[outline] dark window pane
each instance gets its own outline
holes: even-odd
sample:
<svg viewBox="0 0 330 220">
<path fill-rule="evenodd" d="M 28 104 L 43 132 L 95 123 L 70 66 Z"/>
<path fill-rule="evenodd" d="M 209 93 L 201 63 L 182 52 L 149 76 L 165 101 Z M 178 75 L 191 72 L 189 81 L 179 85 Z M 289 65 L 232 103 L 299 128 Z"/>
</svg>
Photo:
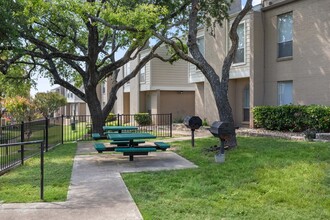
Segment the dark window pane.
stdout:
<svg viewBox="0 0 330 220">
<path fill-rule="evenodd" d="M 240 48 L 242 49 L 237 49 L 234 59 L 233 63 L 243 63 L 244 61 L 244 48 Z"/>
<path fill-rule="evenodd" d="M 243 121 L 249 121 L 250 119 L 250 109 L 248 108 L 244 108 L 243 111 Z"/>
<path fill-rule="evenodd" d="M 292 46 L 292 41 L 288 41 L 286 42 L 278 43 L 278 51 L 279 55 L 278 56 L 279 58 L 283 57 L 287 57 L 292 56 L 292 51 L 293 53 Z"/>
</svg>

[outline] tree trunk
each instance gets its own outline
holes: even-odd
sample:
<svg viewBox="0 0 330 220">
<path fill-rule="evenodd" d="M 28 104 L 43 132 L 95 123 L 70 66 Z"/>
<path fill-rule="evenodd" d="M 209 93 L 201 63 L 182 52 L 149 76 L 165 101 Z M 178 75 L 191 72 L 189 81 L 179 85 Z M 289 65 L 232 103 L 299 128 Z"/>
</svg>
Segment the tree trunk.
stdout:
<svg viewBox="0 0 330 220">
<path fill-rule="evenodd" d="M 86 98 L 88 106 L 90 111 L 92 122 L 92 129 L 93 133 L 96 133 L 103 134 L 103 130 L 102 126 L 104 126 L 106 117 L 103 113 L 102 111 L 101 104 L 97 96 L 96 90 L 96 86 L 95 88 L 90 88 L 86 89 Z"/>
<path fill-rule="evenodd" d="M 210 75 L 216 76 L 214 77 L 209 77 L 209 82 L 211 86 L 215 100 L 218 111 L 218 114 L 221 121 L 229 122 L 233 124 L 234 126 L 234 121 L 232 111 L 232 109 L 230 105 L 227 93 L 228 93 L 228 82 L 224 84 L 223 80 L 220 82 L 218 77 L 213 74 L 217 74 L 214 71 L 212 75 L 212 72 Z M 225 143 L 225 147 L 226 146 L 230 148 L 233 148 L 237 146 L 236 133 L 234 132 Z"/>
</svg>

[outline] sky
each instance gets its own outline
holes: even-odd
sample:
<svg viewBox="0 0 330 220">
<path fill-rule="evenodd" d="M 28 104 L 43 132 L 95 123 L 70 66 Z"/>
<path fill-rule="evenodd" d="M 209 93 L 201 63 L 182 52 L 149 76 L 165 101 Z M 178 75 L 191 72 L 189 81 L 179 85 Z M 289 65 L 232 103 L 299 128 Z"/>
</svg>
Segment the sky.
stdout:
<svg viewBox="0 0 330 220">
<path fill-rule="evenodd" d="M 261 0 L 253 0 L 252 4 L 255 5 L 262 3 L 261 2 Z M 246 0 L 241 0 L 241 1 L 243 8 L 246 2 Z"/>
<path fill-rule="evenodd" d="M 30 92 L 30 93 L 33 97 L 36 93 L 41 92 L 47 92 L 51 90 L 52 88 L 57 87 L 57 85 L 53 86 L 52 87 L 48 79 L 47 78 L 39 77 L 36 80 L 37 84 L 36 89 L 32 88 Z"/>
</svg>

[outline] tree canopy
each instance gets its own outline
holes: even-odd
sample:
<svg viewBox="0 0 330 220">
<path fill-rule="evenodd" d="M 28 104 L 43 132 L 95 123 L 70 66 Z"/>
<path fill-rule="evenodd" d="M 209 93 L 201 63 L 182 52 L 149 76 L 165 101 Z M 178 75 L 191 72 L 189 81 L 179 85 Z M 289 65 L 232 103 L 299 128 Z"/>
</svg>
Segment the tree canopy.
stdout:
<svg viewBox="0 0 330 220">
<path fill-rule="evenodd" d="M 37 110 L 45 117 L 49 117 L 50 115 L 51 114 L 56 111 L 67 103 L 66 98 L 58 93 L 53 92 L 49 92 L 45 93 L 41 92 L 36 94 L 33 100 L 33 104 L 35 105 L 36 110 Z"/>
<path fill-rule="evenodd" d="M 217 23 L 221 25 L 222 21 L 227 18 L 231 0 L 111 0 L 11 0 L 0 4 L 0 12 L 6 12 L 2 15 L 4 23 L 1 29 L 0 56 L 0 71 L 7 76 L 12 68 L 24 69 L 22 79 L 29 78 L 33 74 L 39 74 L 50 78 L 53 83 L 63 86 L 88 104 L 93 122 L 93 129 L 97 132 L 102 132 L 102 125 L 117 99 L 116 95 L 119 88 L 138 74 L 139 70 L 150 60 L 154 58 L 172 62 L 180 57 L 200 67 L 204 64 L 197 59 L 192 48 L 196 46 L 196 40 L 191 33 L 195 32 L 198 25 L 206 25 L 212 29 L 212 24 Z M 112 79 L 112 86 L 108 95 L 109 99 L 105 106 L 101 108 L 101 103 L 97 96 L 97 85 L 106 78 Z M 138 63 L 134 69 L 122 79 L 118 79 L 118 70 L 133 59 L 138 59 Z M 165 58 L 157 54 L 157 48 L 164 42 L 174 48 L 169 57 Z M 144 58 L 139 58 L 139 52 L 149 47 L 149 52 Z M 188 46 L 193 57 L 188 56 L 184 40 L 188 35 Z M 123 56 L 117 57 L 118 51 L 123 51 Z M 154 38 L 153 44 L 149 42 Z"/>
</svg>

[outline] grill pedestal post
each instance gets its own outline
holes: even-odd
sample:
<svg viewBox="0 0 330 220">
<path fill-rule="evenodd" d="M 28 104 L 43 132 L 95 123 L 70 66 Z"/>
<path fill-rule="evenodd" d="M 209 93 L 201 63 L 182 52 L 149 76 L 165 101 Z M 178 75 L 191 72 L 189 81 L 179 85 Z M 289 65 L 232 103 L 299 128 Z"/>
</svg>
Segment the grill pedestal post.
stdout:
<svg viewBox="0 0 330 220">
<path fill-rule="evenodd" d="M 194 141 L 194 133 L 195 129 L 191 129 L 192 138 L 191 142 L 192 140 L 192 147 L 194 147 L 195 146 Z"/>
<path fill-rule="evenodd" d="M 225 155 L 224 142 L 226 141 L 221 139 L 220 142 L 220 150 L 215 156 L 215 162 L 220 163 L 224 163 L 225 161 Z"/>
</svg>

